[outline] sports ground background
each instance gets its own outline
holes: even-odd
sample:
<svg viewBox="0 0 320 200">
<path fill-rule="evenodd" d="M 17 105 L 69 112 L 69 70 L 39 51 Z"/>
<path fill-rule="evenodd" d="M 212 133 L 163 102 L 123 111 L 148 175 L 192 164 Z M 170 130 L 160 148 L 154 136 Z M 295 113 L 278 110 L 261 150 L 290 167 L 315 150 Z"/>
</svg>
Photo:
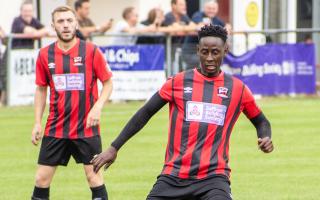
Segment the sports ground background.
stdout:
<svg viewBox="0 0 320 200">
<path fill-rule="evenodd" d="M 230 163 L 232 170 L 231 184 L 234 200 L 320 200 L 320 102 L 319 97 L 278 97 L 276 98 L 264 98 L 258 102 L 271 123 L 273 132 L 274 152 L 270 154 L 264 154 L 257 149 L 255 128 L 242 114 L 231 135 L 231 159 Z M 119 153 L 116 161 L 104 174 L 110 200 L 140 200 L 144 199 L 152 187 L 162 168 L 164 157 L 167 137 L 168 117 L 168 107 L 164 108 L 152 118 L 147 126 L 124 146 Z M 39 147 L 34 147 L 30 141 L 31 131 L 34 119 L 33 107 L 14 107 L 0 108 L 0 193 L 0 200 L 17 200 L 30 199 L 34 184 L 34 177 Z M 77 164 L 72 159 L 68 166 L 58 168 L 51 187 L 51 200 L 86 200 L 91 198 L 91 193 L 87 185 L 82 166 Z M 109 145 L 136 110 L 141 106 L 144 102 L 131 102 L 106 105 L 102 115 L 102 133 L 104 149 Z"/>
</svg>

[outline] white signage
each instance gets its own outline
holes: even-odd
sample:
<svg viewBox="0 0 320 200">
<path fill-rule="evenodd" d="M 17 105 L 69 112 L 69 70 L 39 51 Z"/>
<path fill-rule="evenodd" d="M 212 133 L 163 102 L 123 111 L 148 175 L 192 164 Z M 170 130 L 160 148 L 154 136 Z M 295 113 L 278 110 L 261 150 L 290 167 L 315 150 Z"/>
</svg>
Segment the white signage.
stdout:
<svg viewBox="0 0 320 200">
<path fill-rule="evenodd" d="M 36 59 L 38 55 L 38 50 L 12 50 L 10 54 L 10 65 L 8 69 L 8 105 L 11 106 L 24 105 L 28 105 L 33 104 L 34 100 L 35 84 L 35 71 Z"/>
<path fill-rule="evenodd" d="M 10 66 L 8 72 L 9 81 L 8 90 L 8 106 L 28 105 L 33 104 L 36 85 L 35 84 L 35 71 L 36 61 L 38 54 L 38 50 L 12 50 L 10 58 Z M 111 100 L 145 100 L 151 97 L 162 85 L 165 81 L 165 72 L 162 70 L 157 70 L 155 71 L 113 71 L 113 91 L 111 96 Z M 75 89 L 80 90 L 83 88 L 81 76 L 76 73 L 77 77 L 70 77 L 68 78 L 74 82 L 69 82 L 76 85 L 70 85 L 70 91 Z M 56 82 L 59 79 L 56 77 Z M 63 85 L 59 85 L 59 86 L 64 87 Z M 62 89 L 64 88 L 57 88 Z"/>
<path fill-rule="evenodd" d="M 263 29 L 263 0 L 233 0 L 233 31 L 236 32 L 255 31 L 259 31 Z M 240 55 L 244 53 L 248 50 L 252 49 L 258 45 L 265 44 L 265 36 L 261 34 L 257 33 L 252 33 L 247 37 L 243 34 L 234 34 L 232 42 L 232 52 L 236 55 Z"/>
</svg>

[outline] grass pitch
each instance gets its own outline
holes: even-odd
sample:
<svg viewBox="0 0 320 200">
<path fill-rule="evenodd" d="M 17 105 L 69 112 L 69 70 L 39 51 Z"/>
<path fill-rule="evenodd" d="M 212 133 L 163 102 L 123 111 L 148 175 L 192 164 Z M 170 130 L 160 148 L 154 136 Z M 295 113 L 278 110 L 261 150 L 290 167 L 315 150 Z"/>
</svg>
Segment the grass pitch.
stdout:
<svg viewBox="0 0 320 200">
<path fill-rule="evenodd" d="M 259 151 L 256 144 L 256 136 L 255 129 L 247 119 L 242 114 L 235 127 L 231 139 L 231 159 L 230 163 L 232 170 L 232 192 L 235 200 L 320 200 L 320 98 L 267 98 L 257 101 L 272 124 L 273 140 L 276 149 L 272 154 L 266 155 Z M 167 106 L 153 117 L 148 125 L 122 148 L 118 155 L 118 159 L 104 174 L 110 200 L 140 200 L 144 199 L 152 187 L 162 168 L 166 146 L 168 123 L 168 111 Z M 33 121 L 33 107 L 16 107 L 12 108 L 0 108 L 0 200 L 15 200 L 30 199 L 34 183 L 34 176 L 39 148 L 31 145 L 30 138 Z M 51 187 L 51 200 L 86 200 L 91 198 L 91 194 L 86 182 L 82 166 L 77 165 L 72 158 L 68 166 L 58 168 Z M 125 104 L 109 104 L 103 111 L 101 130 L 105 149 L 117 135 L 128 120 L 142 104 L 141 102 L 132 102 Z"/>
</svg>

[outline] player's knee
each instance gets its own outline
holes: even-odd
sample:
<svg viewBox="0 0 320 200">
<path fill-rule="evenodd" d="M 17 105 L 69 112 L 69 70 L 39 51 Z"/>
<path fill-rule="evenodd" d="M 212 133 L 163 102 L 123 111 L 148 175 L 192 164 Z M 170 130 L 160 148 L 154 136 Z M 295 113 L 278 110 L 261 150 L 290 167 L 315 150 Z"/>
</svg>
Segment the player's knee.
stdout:
<svg viewBox="0 0 320 200">
<path fill-rule="evenodd" d="M 37 173 L 35 177 L 35 184 L 37 187 L 46 188 L 50 186 L 51 178 L 43 174 L 39 173 Z"/>
<path fill-rule="evenodd" d="M 97 173 L 91 172 L 89 173 L 87 173 L 87 180 L 90 186 L 90 187 L 94 187 L 99 186 L 103 184 L 103 179 L 102 175 L 99 174 L 101 173 Z"/>
</svg>

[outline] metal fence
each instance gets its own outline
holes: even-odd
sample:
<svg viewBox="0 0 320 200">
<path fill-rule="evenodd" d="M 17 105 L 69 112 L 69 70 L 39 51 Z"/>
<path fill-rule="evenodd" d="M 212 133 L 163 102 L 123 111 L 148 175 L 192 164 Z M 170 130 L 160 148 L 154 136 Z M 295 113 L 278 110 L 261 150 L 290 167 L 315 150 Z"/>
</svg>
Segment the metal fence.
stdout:
<svg viewBox="0 0 320 200">
<path fill-rule="evenodd" d="M 161 44 L 165 46 L 166 52 L 165 51 L 166 59 L 165 70 L 168 77 L 180 71 L 193 67 L 199 63 L 196 53 L 197 36 L 195 34 L 187 35 L 174 35 L 158 33 L 154 34 L 138 34 L 134 35 L 130 34 L 118 34 L 106 33 L 104 34 L 97 34 L 91 36 L 92 41 L 98 45 L 118 45 L 121 43 L 111 43 L 116 38 L 136 38 L 131 45 L 140 44 Z M 233 31 L 230 36 L 230 38 L 237 35 L 243 35 L 245 39 L 245 44 L 244 49 L 249 50 L 249 37 L 253 34 L 261 34 L 266 37 L 280 35 L 297 34 L 301 33 L 316 34 L 320 33 L 320 28 L 303 28 L 301 29 L 296 29 L 292 30 L 284 29 L 271 29 L 255 31 Z M 5 56 L 2 59 L 2 68 L 0 68 L 0 81 L 10 82 L 4 77 L 7 77 L 5 72 L 7 67 L 11 66 L 10 60 L 12 48 L 12 40 L 15 38 L 23 38 L 36 39 L 27 34 L 10 34 L 5 37 L 6 42 L 5 43 L 7 47 Z M 44 40 L 51 41 L 56 39 L 53 37 L 43 39 L 39 43 L 38 47 L 46 45 Z M 320 81 L 320 71 L 318 67 L 317 72 L 317 80 Z M 186 42 L 188 38 L 194 41 L 190 43 Z M 316 50 L 318 51 L 320 44 L 316 44 Z M 317 60 L 320 60 L 317 52 Z M 9 86 L 7 83 L 6 85 L 7 89 Z M 266 42 L 270 42 L 267 39 Z M 7 92 L 11 92 L 8 89 Z"/>
</svg>

